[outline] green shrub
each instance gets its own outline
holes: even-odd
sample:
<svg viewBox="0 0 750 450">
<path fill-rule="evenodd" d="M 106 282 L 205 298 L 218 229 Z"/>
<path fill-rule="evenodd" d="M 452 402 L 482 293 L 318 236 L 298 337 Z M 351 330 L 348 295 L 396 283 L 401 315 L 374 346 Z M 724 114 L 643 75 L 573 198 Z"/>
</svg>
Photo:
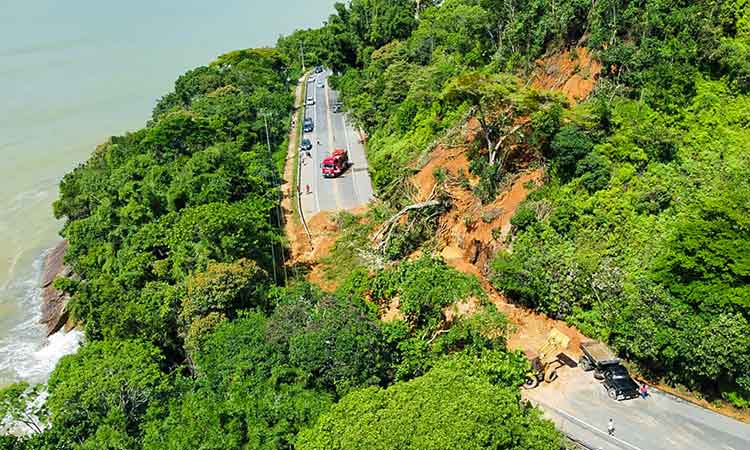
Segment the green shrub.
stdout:
<svg viewBox="0 0 750 450">
<path fill-rule="evenodd" d="M 524 206 L 518 209 L 511 219 L 511 224 L 516 231 L 523 231 L 534 224 L 538 221 L 537 215 L 533 208 L 527 203 L 525 203 Z"/>
</svg>

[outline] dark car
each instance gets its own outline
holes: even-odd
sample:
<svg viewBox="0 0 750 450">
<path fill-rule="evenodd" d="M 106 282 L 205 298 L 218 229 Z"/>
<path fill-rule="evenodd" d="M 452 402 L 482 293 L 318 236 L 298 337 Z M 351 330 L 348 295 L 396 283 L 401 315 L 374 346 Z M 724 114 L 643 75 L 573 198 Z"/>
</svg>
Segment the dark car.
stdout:
<svg viewBox="0 0 750 450">
<path fill-rule="evenodd" d="M 639 386 L 630 376 L 626 368 L 619 364 L 615 364 L 603 371 L 603 384 L 609 397 L 616 400 L 623 400 L 639 397 Z"/>
<path fill-rule="evenodd" d="M 310 150 L 312 149 L 312 145 L 311 141 L 307 138 L 303 138 L 300 145 L 300 149 L 304 151 Z"/>
<path fill-rule="evenodd" d="M 304 120 L 303 127 L 303 131 L 306 132 L 312 132 L 314 128 L 313 120 L 310 118 L 305 118 Z"/>
</svg>

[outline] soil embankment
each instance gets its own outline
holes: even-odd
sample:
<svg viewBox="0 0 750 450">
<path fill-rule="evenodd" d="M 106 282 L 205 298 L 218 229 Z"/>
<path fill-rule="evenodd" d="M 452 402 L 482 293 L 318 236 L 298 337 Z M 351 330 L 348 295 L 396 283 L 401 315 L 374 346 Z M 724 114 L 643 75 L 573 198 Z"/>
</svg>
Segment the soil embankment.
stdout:
<svg viewBox="0 0 750 450">
<path fill-rule="evenodd" d="M 298 207 L 299 188 L 294 181 L 297 175 L 299 161 L 297 157 L 299 145 L 299 121 L 303 116 L 300 111 L 307 76 L 303 75 L 298 81 L 295 91 L 294 110 L 291 121 L 282 189 L 282 208 L 284 215 L 285 234 L 288 240 L 291 253 L 288 264 L 292 266 L 306 260 L 306 256 L 312 249 L 312 243 L 302 222 L 305 218 L 301 216 L 302 212 Z"/>
<path fill-rule="evenodd" d="M 539 89 L 559 91 L 573 104 L 583 101 L 591 94 L 595 87 L 603 66 L 598 60 L 593 57 L 588 49 L 579 47 L 549 55 L 536 61 L 534 69 L 530 77 L 531 86 Z"/>
<path fill-rule="evenodd" d="M 524 307 L 512 303 L 494 289 L 488 278 L 490 262 L 494 254 L 508 246 L 511 230 L 510 220 L 531 190 L 543 183 L 544 170 L 538 167 L 525 169 L 513 176 L 501 190 L 494 201 L 484 204 L 474 195 L 470 187 L 478 182 L 477 178 L 468 173 L 468 146 L 458 146 L 450 147 L 438 146 L 428 161 L 412 180 L 421 197 L 432 190 L 437 182 L 435 174 L 441 171 L 450 179 L 465 175 L 469 184 L 447 183 L 447 189 L 452 199 L 452 208 L 440 218 L 438 235 L 442 245 L 441 255 L 446 262 L 459 271 L 477 276 L 492 303 L 505 314 L 513 325 L 508 341 L 509 348 L 521 350 L 530 355 L 536 353 L 545 341 L 549 333 L 554 327 L 572 339 L 566 351 L 570 356 L 579 356 L 578 344 L 586 337 L 576 329 L 561 321 L 553 319 Z M 467 142 L 471 141 L 473 128 L 471 123 L 466 126 Z"/>
</svg>

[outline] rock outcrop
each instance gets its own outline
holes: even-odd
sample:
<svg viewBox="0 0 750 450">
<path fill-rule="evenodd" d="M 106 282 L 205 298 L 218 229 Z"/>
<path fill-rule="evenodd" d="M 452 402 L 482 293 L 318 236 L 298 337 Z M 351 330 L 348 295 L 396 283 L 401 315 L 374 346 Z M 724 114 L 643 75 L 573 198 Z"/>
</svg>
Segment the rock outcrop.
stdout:
<svg viewBox="0 0 750 450">
<path fill-rule="evenodd" d="M 68 241 L 62 241 L 55 247 L 54 247 L 45 260 L 42 282 L 42 288 L 41 323 L 46 325 L 48 337 L 64 327 L 68 320 L 68 315 L 67 306 L 69 299 L 68 295 L 55 289 L 53 285 L 54 280 L 59 277 L 68 277 L 72 275 L 72 269 L 64 263 L 64 256 L 68 246 Z"/>
</svg>

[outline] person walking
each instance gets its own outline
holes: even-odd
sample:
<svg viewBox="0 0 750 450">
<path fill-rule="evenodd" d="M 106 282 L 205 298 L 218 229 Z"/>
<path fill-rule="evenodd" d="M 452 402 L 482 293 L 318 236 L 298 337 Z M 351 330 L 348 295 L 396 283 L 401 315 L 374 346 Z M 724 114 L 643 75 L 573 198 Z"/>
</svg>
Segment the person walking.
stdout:
<svg viewBox="0 0 750 450">
<path fill-rule="evenodd" d="M 615 428 L 614 423 L 612 418 L 610 418 L 607 425 L 607 431 L 610 436 L 614 436 L 615 430 Z"/>
</svg>

